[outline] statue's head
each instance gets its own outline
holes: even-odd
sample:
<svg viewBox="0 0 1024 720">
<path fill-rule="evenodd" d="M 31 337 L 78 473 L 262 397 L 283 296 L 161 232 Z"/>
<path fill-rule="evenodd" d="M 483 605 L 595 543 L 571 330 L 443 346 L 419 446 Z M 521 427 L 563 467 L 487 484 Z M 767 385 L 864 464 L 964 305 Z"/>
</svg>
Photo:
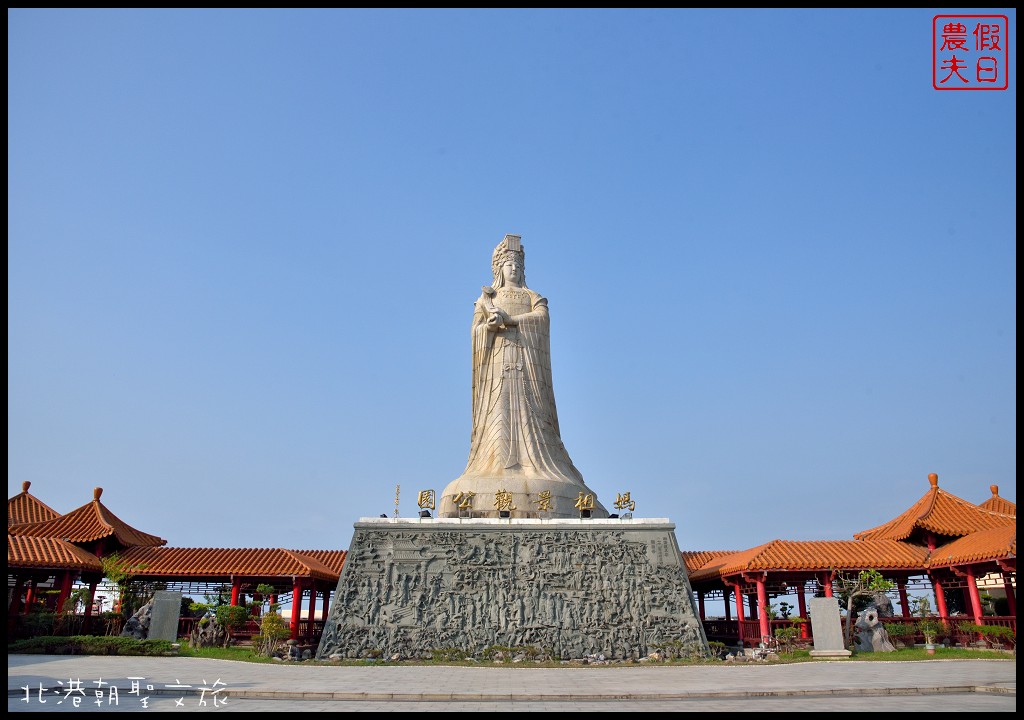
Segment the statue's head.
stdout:
<svg viewBox="0 0 1024 720">
<path fill-rule="evenodd" d="M 492 271 L 494 279 L 493 288 L 499 288 L 509 284 L 517 284 L 522 287 L 526 287 L 525 276 L 525 255 L 521 242 L 521 236 L 508 234 L 496 247 L 492 256 Z"/>
</svg>

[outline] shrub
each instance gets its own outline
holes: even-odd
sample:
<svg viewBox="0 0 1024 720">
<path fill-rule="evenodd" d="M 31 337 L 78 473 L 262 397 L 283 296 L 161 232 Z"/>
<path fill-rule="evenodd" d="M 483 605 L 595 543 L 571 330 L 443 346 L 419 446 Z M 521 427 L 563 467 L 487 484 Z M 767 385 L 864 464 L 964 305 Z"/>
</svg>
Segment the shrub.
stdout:
<svg viewBox="0 0 1024 720">
<path fill-rule="evenodd" d="M 126 637 L 92 636 L 71 636 L 67 637 L 49 636 L 42 636 L 12 643 L 8 647 L 9 653 L 44 654 L 98 655 L 144 656 L 159 656 L 173 652 L 172 644 L 168 641 L 148 640 L 141 641 Z"/>
<path fill-rule="evenodd" d="M 728 647 L 724 642 L 716 641 L 708 641 L 708 644 L 710 652 L 710 657 L 718 659 L 725 659 L 728 653 Z"/>
<path fill-rule="evenodd" d="M 282 640 L 290 635 L 290 629 L 277 610 L 278 605 L 273 604 L 270 611 L 263 614 L 259 620 L 260 633 L 253 637 L 253 641 L 256 652 L 271 658 L 277 650 Z"/>
<path fill-rule="evenodd" d="M 914 636 L 917 632 L 916 625 L 904 623 L 882 623 L 887 633 L 891 637 L 909 637 Z"/>
<path fill-rule="evenodd" d="M 1015 632 L 1011 627 L 988 625 L 979 625 L 967 622 L 959 624 L 959 628 L 963 633 L 980 634 L 988 642 L 993 645 L 1009 643 L 1015 647 Z"/>
<path fill-rule="evenodd" d="M 224 647 L 230 646 L 233 631 L 237 631 L 243 627 L 250 616 L 251 611 L 248 606 L 240 605 L 235 606 L 229 605 L 222 605 L 213 610 L 216 619 L 221 627 L 225 630 Z"/>
<path fill-rule="evenodd" d="M 465 652 L 458 648 L 441 648 L 431 650 L 431 659 L 436 662 L 448 662 L 465 660 L 467 656 Z"/>
</svg>

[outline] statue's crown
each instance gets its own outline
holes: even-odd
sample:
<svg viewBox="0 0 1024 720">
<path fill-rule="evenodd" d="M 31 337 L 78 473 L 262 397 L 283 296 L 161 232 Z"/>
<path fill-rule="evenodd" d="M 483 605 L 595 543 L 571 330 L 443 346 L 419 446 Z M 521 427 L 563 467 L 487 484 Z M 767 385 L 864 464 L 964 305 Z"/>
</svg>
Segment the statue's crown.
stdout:
<svg viewBox="0 0 1024 720">
<path fill-rule="evenodd" d="M 506 234 L 503 239 L 495 248 L 492 257 L 492 266 L 496 272 L 504 263 L 509 256 L 514 256 L 521 262 L 524 258 L 524 251 L 521 242 L 521 235 Z"/>
</svg>

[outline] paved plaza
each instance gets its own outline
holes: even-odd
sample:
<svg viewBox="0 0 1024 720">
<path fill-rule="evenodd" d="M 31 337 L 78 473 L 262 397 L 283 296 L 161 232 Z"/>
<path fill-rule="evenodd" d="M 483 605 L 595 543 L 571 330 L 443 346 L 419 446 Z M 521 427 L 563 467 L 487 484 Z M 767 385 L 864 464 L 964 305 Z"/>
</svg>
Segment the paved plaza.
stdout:
<svg viewBox="0 0 1024 720">
<path fill-rule="evenodd" d="M 918 662 L 840 661 L 777 665 L 655 666 L 540 668 L 500 666 L 458 667 L 428 666 L 335 666 L 260 664 L 193 658 L 10 655 L 8 663 L 9 711 L 169 711 L 173 712 L 330 711 L 576 711 L 581 712 L 754 710 L 771 712 L 862 710 L 869 705 L 883 711 L 1016 711 L 1016 660 L 961 660 Z M 113 703 L 110 688 L 116 686 L 117 702 Z"/>
</svg>

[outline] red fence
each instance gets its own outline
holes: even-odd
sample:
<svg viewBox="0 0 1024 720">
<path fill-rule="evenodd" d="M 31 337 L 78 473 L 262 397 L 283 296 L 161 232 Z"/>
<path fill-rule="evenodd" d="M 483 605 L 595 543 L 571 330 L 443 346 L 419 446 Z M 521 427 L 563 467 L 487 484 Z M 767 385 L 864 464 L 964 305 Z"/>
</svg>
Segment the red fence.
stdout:
<svg viewBox="0 0 1024 720">
<path fill-rule="evenodd" d="M 760 620 L 744 620 L 738 624 L 735 620 L 716 620 L 704 620 L 705 633 L 709 641 L 723 642 L 729 645 L 738 645 L 741 641 L 747 647 L 756 647 L 762 640 Z M 978 643 L 982 639 L 979 634 L 964 630 L 964 626 L 973 624 L 973 618 L 962 616 L 956 616 L 948 619 L 945 624 L 945 628 L 937 637 L 938 642 L 947 642 L 952 645 L 966 646 Z M 893 640 L 897 640 L 905 644 L 924 644 L 924 636 L 917 628 L 917 623 L 922 618 L 897 616 L 882 619 L 883 624 L 909 627 L 915 630 L 906 635 L 891 633 Z M 811 622 L 797 623 L 787 620 L 772 620 L 769 625 L 773 634 L 777 629 L 796 625 L 800 627 L 799 640 L 812 641 Z M 982 618 L 982 625 L 1008 627 L 1016 634 L 1016 618 L 1012 616 L 987 616 Z M 1011 647 L 1015 645 L 1015 639 L 988 639 L 987 643 L 996 646 Z M 932 620 L 940 620 L 933 616 Z"/>
</svg>

